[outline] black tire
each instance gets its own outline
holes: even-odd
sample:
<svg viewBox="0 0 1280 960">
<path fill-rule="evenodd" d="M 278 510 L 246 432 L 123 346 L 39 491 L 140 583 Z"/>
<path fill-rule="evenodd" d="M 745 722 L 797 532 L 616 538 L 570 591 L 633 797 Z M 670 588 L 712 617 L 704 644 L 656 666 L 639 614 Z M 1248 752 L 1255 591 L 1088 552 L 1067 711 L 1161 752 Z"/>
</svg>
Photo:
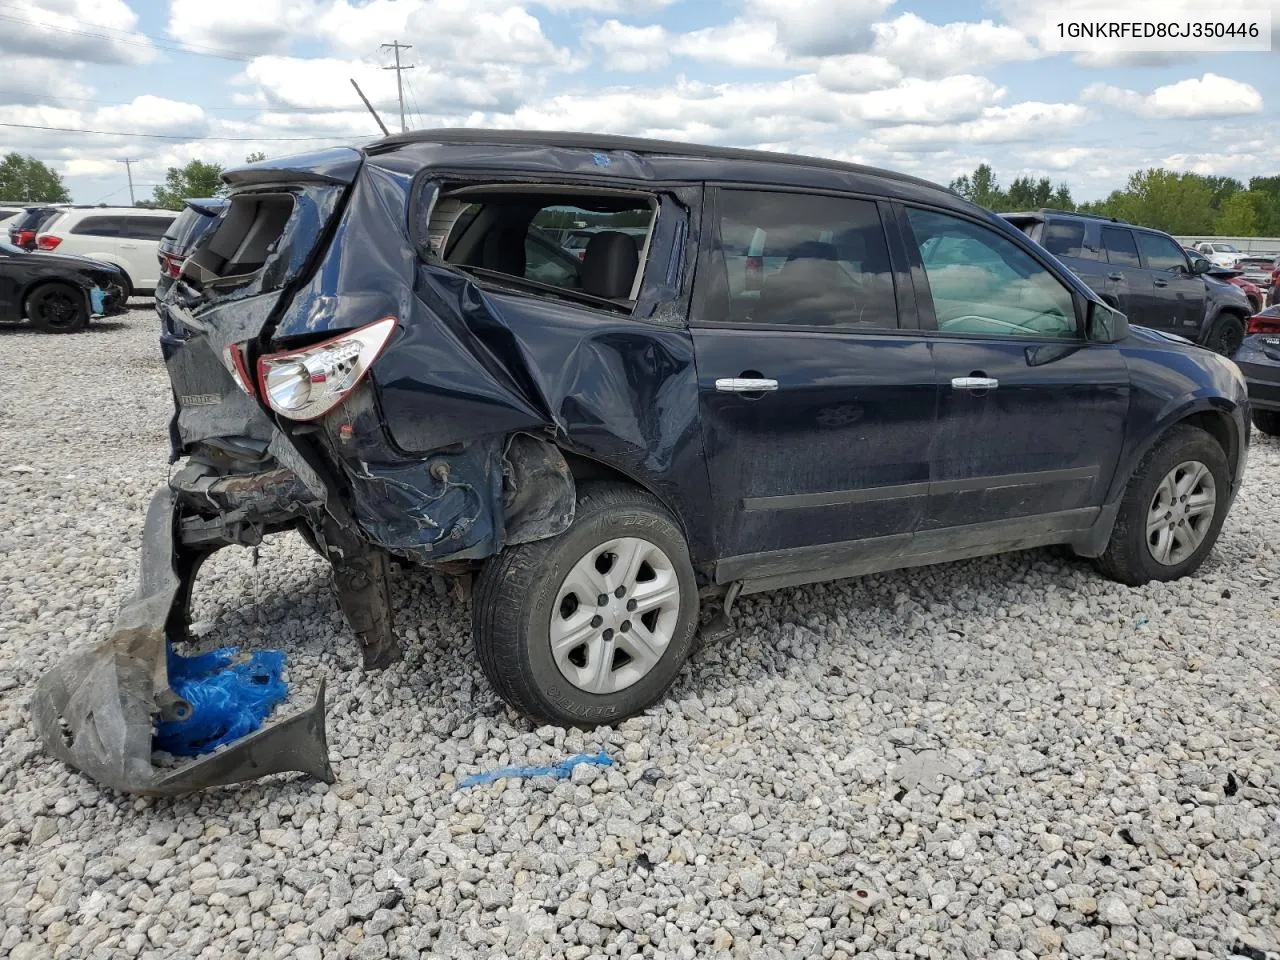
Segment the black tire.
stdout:
<svg viewBox="0 0 1280 960">
<path fill-rule="evenodd" d="M 1189 425 L 1177 425 L 1161 438 L 1144 457 L 1131 478 L 1122 499 L 1115 525 L 1106 549 L 1096 562 L 1101 572 L 1113 580 L 1136 587 L 1151 581 L 1173 581 L 1195 571 L 1213 548 L 1225 518 L 1230 497 L 1230 470 L 1224 450 L 1209 433 Z M 1198 461 L 1208 468 L 1215 486 L 1215 506 L 1213 516 L 1203 539 L 1196 549 L 1179 563 L 1165 564 L 1156 561 L 1147 538 L 1147 517 L 1158 488 L 1168 474 L 1186 461 Z"/>
<path fill-rule="evenodd" d="M 1280 436 L 1280 411 L 1260 410 L 1254 409 L 1252 413 L 1252 421 L 1255 428 L 1260 432 L 1269 436 Z"/>
<path fill-rule="evenodd" d="M 550 539 L 509 547 L 487 561 L 479 575 L 473 601 L 473 642 L 484 673 L 502 699 L 535 722 L 584 727 L 615 723 L 644 710 L 667 694 L 692 650 L 700 610 L 696 584 L 683 533 L 668 511 L 648 493 L 623 483 L 586 483 L 579 488 L 575 521 L 565 533 Z M 595 548 L 620 537 L 638 537 L 659 548 L 670 562 L 679 586 L 678 610 L 670 641 L 657 662 L 629 686 L 612 693 L 594 694 L 570 682 L 553 657 L 550 638 L 551 620 L 560 590 L 572 568 Z"/>
<path fill-rule="evenodd" d="M 1203 346 L 1226 357 L 1233 356 L 1243 341 L 1245 330 L 1244 320 L 1236 314 L 1225 312 L 1216 317 L 1207 334 Z"/>
<path fill-rule="evenodd" d="M 134 291 L 131 279 L 126 271 L 122 268 L 117 267 L 121 275 L 122 289 L 122 304 L 127 306 L 129 300 L 133 295 Z"/>
<path fill-rule="evenodd" d="M 33 327 L 47 333 L 75 333 L 88 327 L 90 315 L 86 296 L 84 292 L 71 285 L 62 283 L 51 283 L 40 286 L 27 296 L 24 306 L 25 314 Z"/>
</svg>

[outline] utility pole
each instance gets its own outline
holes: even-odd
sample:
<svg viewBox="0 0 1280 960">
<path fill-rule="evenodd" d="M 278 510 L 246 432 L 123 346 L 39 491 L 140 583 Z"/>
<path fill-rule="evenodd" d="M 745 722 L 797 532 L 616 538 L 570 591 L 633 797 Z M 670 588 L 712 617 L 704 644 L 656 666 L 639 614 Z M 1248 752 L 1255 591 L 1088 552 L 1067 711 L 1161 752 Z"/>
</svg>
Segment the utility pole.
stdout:
<svg viewBox="0 0 1280 960">
<path fill-rule="evenodd" d="M 385 70 L 395 70 L 397 74 L 397 82 L 401 127 L 402 133 L 407 131 L 405 116 L 402 77 L 402 71 L 412 69 L 414 65 L 400 65 L 400 50 L 412 49 L 412 45 L 402 44 L 398 41 L 380 44 L 383 49 L 389 47 L 394 50 L 395 66 L 384 67 Z"/>
<path fill-rule="evenodd" d="M 133 162 L 140 162 L 136 159 L 124 159 L 117 161 L 122 163 L 126 166 L 128 178 L 130 198 L 130 205 L 134 206 L 136 202 L 134 195 L 134 188 L 132 179 L 131 166 Z"/>
</svg>

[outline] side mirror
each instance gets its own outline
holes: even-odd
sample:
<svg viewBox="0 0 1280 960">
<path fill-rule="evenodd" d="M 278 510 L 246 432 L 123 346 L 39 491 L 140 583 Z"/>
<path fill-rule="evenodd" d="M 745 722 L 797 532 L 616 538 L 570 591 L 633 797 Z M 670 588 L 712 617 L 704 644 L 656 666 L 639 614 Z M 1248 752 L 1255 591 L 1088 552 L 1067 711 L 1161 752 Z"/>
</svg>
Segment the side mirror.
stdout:
<svg viewBox="0 0 1280 960">
<path fill-rule="evenodd" d="M 1086 319 L 1086 330 L 1088 339 L 1093 342 L 1104 343 L 1114 343 L 1126 339 L 1129 333 L 1127 317 L 1122 313 L 1100 302 L 1089 301 Z"/>
<path fill-rule="evenodd" d="M 1192 275 L 1202 275 L 1208 273 L 1212 268 L 1212 264 L 1207 259 L 1197 257 L 1191 261 L 1191 271 Z"/>
</svg>

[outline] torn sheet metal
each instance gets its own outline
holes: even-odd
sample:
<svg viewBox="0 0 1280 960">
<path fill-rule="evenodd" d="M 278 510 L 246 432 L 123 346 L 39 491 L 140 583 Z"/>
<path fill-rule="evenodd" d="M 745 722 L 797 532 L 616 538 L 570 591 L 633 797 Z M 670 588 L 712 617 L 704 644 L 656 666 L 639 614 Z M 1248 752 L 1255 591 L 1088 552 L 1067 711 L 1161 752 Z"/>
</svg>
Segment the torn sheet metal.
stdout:
<svg viewBox="0 0 1280 960">
<path fill-rule="evenodd" d="M 142 548 L 138 590 L 133 598 L 122 605 L 110 637 L 95 647 L 69 656 L 38 680 L 32 705 L 36 729 L 48 752 L 108 787 L 127 792 L 148 795 L 172 795 L 294 770 L 332 783 L 325 728 L 323 683 L 312 706 L 289 717 L 267 725 L 218 752 L 172 770 L 152 765 L 154 720 L 179 721 L 190 716 L 191 707 L 174 692 L 169 682 L 165 625 L 184 586 L 179 576 L 175 535 L 177 509 L 174 495 L 166 485 L 156 492 L 149 507 Z"/>
</svg>

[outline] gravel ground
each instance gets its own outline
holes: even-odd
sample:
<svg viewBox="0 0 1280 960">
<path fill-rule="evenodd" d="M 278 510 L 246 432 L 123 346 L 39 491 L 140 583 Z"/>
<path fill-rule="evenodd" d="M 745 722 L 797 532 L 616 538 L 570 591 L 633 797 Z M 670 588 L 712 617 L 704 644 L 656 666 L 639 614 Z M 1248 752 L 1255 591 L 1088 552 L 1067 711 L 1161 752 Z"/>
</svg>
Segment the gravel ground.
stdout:
<svg viewBox="0 0 1280 960">
<path fill-rule="evenodd" d="M 107 793 L 40 752 L 31 729 L 27 701 L 34 679 L 66 650 L 102 638 L 130 587 L 146 501 L 166 474 L 168 391 L 149 304 L 77 337 L 0 329 L 7 364 L 0 400 L 0 957 L 355 957 L 907 957 L 948 958 L 1227 957 L 1236 939 L 1256 949 L 1280 950 L 1280 586 L 1280 444 L 1259 437 L 1246 484 L 1213 557 L 1195 580 L 1131 590 L 1100 579 L 1088 566 L 1042 551 L 778 592 L 741 603 L 736 637 L 699 653 L 664 706 L 609 731 L 534 730 L 495 700 L 469 648 L 468 611 L 422 576 L 400 573 L 395 590 L 408 659 L 388 672 L 364 678 L 320 563 L 293 534 L 265 544 L 256 570 L 247 551 L 225 551 L 204 568 L 196 594 L 203 643 L 283 646 L 297 700 L 328 678 L 335 786 L 285 778 L 174 800 L 134 799 Z M 602 746 L 617 762 L 612 768 L 578 767 L 570 781 L 528 780 L 457 790 L 462 775 L 516 763 L 544 764 Z"/>
</svg>

